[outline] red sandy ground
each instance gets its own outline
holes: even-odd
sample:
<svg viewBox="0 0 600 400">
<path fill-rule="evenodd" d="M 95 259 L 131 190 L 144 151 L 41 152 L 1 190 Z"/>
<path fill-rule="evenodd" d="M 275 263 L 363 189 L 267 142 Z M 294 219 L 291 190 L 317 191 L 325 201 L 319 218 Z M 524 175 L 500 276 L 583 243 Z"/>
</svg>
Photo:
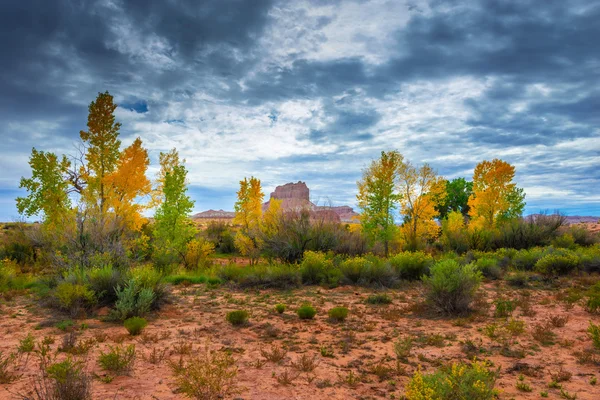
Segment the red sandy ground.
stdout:
<svg viewBox="0 0 600 400">
<path fill-rule="evenodd" d="M 367 306 L 364 299 L 374 291 L 352 287 L 343 287 L 331 290 L 313 287 L 287 291 L 238 291 L 226 288 L 211 289 L 201 284 L 175 290 L 171 303 L 150 318 L 147 335 L 167 332 L 170 336 L 153 343 L 129 336 L 123 327 L 94 318 L 81 321 L 89 326 L 81 332 L 80 339 L 106 336 L 105 340 L 94 347 L 87 356 L 86 368 L 102 377 L 107 374 L 96 364 L 99 352 L 118 342 L 136 344 L 137 356 L 134 370 L 130 376 L 118 376 L 110 383 L 93 380 L 94 399 L 181 399 L 167 362 L 155 366 L 143 359 L 153 348 L 168 349 L 171 359 L 178 359 L 172 347 L 181 341 L 193 343 L 195 353 L 208 343 L 212 349 L 232 351 L 239 369 L 237 379 L 241 391 L 233 397 L 243 399 L 350 399 L 401 398 L 406 384 L 419 364 L 426 373 L 434 370 L 439 363 L 468 360 L 461 343 L 470 339 L 486 350 L 479 357 L 490 360 L 502 369 L 496 387 L 501 390 L 500 399 L 539 399 L 541 390 L 547 390 L 550 398 L 560 398 L 560 390 L 547 388 L 553 374 L 561 368 L 573 374 L 570 380 L 561 383 L 563 388 L 581 400 L 600 399 L 600 383 L 594 386 L 589 383 L 591 376 L 600 377 L 599 365 L 578 365 L 574 351 L 591 352 L 592 344 L 586 332 L 590 319 L 599 324 L 600 318 L 587 312 L 578 305 L 568 310 L 557 298 L 558 290 L 529 290 L 534 316 L 523 316 L 518 306 L 513 316 L 526 322 L 526 329 L 513 348 L 523 348 L 527 354 L 522 359 L 499 356 L 499 346 L 483 335 L 483 326 L 502 319 L 492 317 L 494 308 L 484 306 L 500 296 L 516 300 L 523 291 L 510 289 L 501 284 L 488 283 L 484 287 L 478 313 L 467 319 L 445 319 L 425 314 L 420 306 L 422 295 L 418 285 L 388 292 L 395 300 L 388 306 Z M 65 318 L 38 306 L 30 296 L 20 296 L 0 305 L 0 350 L 6 354 L 15 350 L 20 340 L 30 332 L 38 339 L 48 336 L 56 338 L 53 349 L 59 347 L 65 333 L 52 326 L 52 322 Z M 403 374 L 393 374 L 381 382 L 371 369 L 379 363 L 395 368 L 394 340 L 408 336 L 416 337 L 440 333 L 445 337 L 443 348 L 416 341 Z M 542 346 L 531 337 L 533 325 L 556 315 L 569 316 L 566 326 L 553 329 L 557 336 L 554 346 Z M 0 399 L 18 398 L 11 393 L 27 393 L 38 370 L 33 355 L 17 381 L 0 386 Z M 319 363 L 313 373 L 302 373 L 289 385 L 281 385 L 275 378 L 286 370 L 294 372 L 290 365 L 303 354 L 316 355 Z M 287 355 L 280 365 L 268 361 L 257 369 L 256 360 L 264 360 L 259 349 L 269 349 L 275 344 L 287 348 Z M 243 308 L 251 312 L 250 325 L 239 328 L 232 327 L 225 320 L 226 312 Z M 534 376 L 525 375 L 525 382 L 534 389 L 529 393 L 518 391 L 515 387 L 521 372 L 510 370 L 518 364 L 540 369 Z M 304 301 L 310 301 L 319 311 L 314 321 L 300 321 L 294 311 Z M 327 321 L 327 310 L 335 306 L 346 306 L 351 310 L 348 319 L 341 324 Z M 354 388 L 340 381 L 351 371 L 362 379 Z M 288 308 L 282 316 L 271 311 L 276 303 L 286 303 Z M 322 357 L 319 350 L 324 346 L 333 349 L 334 358 Z"/>
</svg>

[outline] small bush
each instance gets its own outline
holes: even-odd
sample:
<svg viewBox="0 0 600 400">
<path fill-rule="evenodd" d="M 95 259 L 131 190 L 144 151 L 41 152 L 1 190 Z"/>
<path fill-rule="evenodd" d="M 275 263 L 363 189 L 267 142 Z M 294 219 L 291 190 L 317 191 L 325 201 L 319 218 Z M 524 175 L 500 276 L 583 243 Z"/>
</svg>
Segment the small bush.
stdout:
<svg viewBox="0 0 600 400">
<path fill-rule="evenodd" d="M 16 353 L 12 353 L 5 356 L 1 350 L 0 353 L 0 384 L 6 384 L 11 383 L 20 377 L 16 372 L 18 368 L 18 362 Z"/>
<path fill-rule="evenodd" d="M 113 268 L 112 264 L 108 264 L 100 268 L 92 268 L 87 274 L 87 279 L 89 283 L 89 287 L 93 290 L 96 295 L 99 304 L 104 305 L 109 305 L 114 303 L 117 299 L 116 291 L 115 290 L 118 286 L 123 284 L 123 274 L 117 269 Z"/>
<path fill-rule="evenodd" d="M 199 276 L 182 274 L 184 275 L 172 275 L 165 277 L 165 282 L 169 283 L 173 285 L 188 284 L 202 284 L 207 282 L 207 277 L 202 275 Z"/>
<path fill-rule="evenodd" d="M 432 266 L 434 262 L 433 257 L 421 251 L 416 252 L 402 252 L 390 258 L 389 257 L 389 262 L 396 272 L 399 278 L 405 280 L 419 280 L 423 275 L 427 275 L 431 266 Z"/>
<path fill-rule="evenodd" d="M 498 393 L 494 387 L 497 376 L 497 372 L 491 371 L 485 363 L 475 361 L 470 364 L 464 364 L 460 363 L 442 367 L 437 371 L 428 375 L 423 375 L 418 369 L 407 386 L 406 397 L 409 400 L 438 399 L 455 399 L 488 400 L 495 399 Z"/>
<path fill-rule="evenodd" d="M 543 255 L 542 249 L 538 248 L 534 248 L 527 250 L 525 249 L 521 250 L 514 254 L 512 261 L 512 265 L 516 270 L 525 271 L 531 271 L 534 269 L 537 262 Z"/>
<path fill-rule="evenodd" d="M 83 311 L 92 307 L 96 302 L 95 293 L 85 285 L 66 282 L 62 282 L 55 288 L 55 296 L 61 309 L 69 312 L 73 316 L 77 315 Z"/>
<path fill-rule="evenodd" d="M 117 287 L 117 299 L 114 310 L 111 313 L 111 318 L 117 320 L 123 321 L 134 316 L 143 317 L 149 313 L 156 298 L 155 293 L 152 288 L 142 287 L 140 281 L 132 279 L 123 287 Z"/>
<path fill-rule="evenodd" d="M 343 322 L 347 317 L 348 313 L 348 309 L 345 307 L 335 307 L 331 309 L 330 309 L 328 313 L 330 320 L 338 322 Z"/>
<path fill-rule="evenodd" d="M 504 300 L 500 299 L 495 301 L 494 300 L 495 308 L 494 316 L 498 318 L 504 318 L 512 315 L 513 312 L 515 308 L 515 304 L 513 301 L 509 300 Z"/>
<path fill-rule="evenodd" d="M 502 269 L 498 264 L 498 259 L 485 257 L 477 260 L 476 265 L 478 269 L 486 279 L 496 280 L 501 278 L 503 273 Z"/>
<path fill-rule="evenodd" d="M 109 346 L 109 352 L 105 353 L 101 351 L 98 360 L 99 365 L 105 370 L 113 372 L 117 374 L 128 374 L 133 369 L 136 353 L 135 345 L 132 344 L 126 347 L 120 345 L 114 346 L 116 347 Z"/>
<path fill-rule="evenodd" d="M 304 320 L 307 319 L 313 319 L 317 312 L 313 306 L 309 304 L 304 304 L 297 310 L 297 314 L 299 318 Z"/>
<path fill-rule="evenodd" d="M 331 287 L 337 286 L 341 277 L 340 271 L 334 268 L 331 260 L 327 258 L 324 253 L 310 251 L 306 251 L 302 262 L 300 265 L 300 271 L 301 281 L 303 284 L 324 285 Z"/>
<path fill-rule="evenodd" d="M 231 325 L 235 326 L 239 326 L 247 324 L 249 315 L 247 311 L 243 310 L 237 310 L 235 311 L 227 312 L 226 319 Z"/>
<path fill-rule="evenodd" d="M 146 319 L 139 317 L 132 317 L 124 321 L 124 326 L 131 336 L 135 336 L 140 335 L 144 329 L 148 324 Z"/>
<path fill-rule="evenodd" d="M 438 310 L 447 314 L 459 314 L 467 311 L 480 284 L 481 280 L 481 274 L 473 264 L 462 265 L 453 260 L 443 260 L 434 265 L 431 269 L 431 277 L 425 276 L 423 278 L 427 291 L 427 298 L 432 305 Z"/>
<path fill-rule="evenodd" d="M 41 374 L 41 378 L 34 384 L 34 399 L 39 400 L 61 400 L 65 399 L 74 400 L 87 400 L 92 398 L 92 380 L 90 375 L 84 371 L 82 363 L 74 360 L 69 357 L 64 361 L 51 364 Z"/>
<path fill-rule="evenodd" d="M 586 303 L 586 307 L 589 312 L 595 313 L 600 310 L 600 282 L 598 282 L 592 286 L 587 290 L 586 295 L 587 299 Z"/>
<path fill-rule="evenodd" d="M 551 243 L 553 247 L 557 248 L 561 248 L 568 249 L 572 250 L 576 248 L 576 245 L 574 237 L 570 234 L 566 233 L 561 235 L 554 238 Z"/>
<path fill-rule="evenodd" d="M 590 320 L 590 323 L 587 331 L 592 341 L 594 348 L 600 350 L 600 325 L 597 325 L 593 324 Z"/>
<path fill-rule="evenodd" d="M 542 257 L 535 263 L 535 271 L 548 276 L 566 275 L 576 270 L 580 266 L 580 261 L 576 254 L 568 250 L 558 250 Z"/>
<path fill-rule="evenodd" d="M 210 351 L 207 346 L 204 352 L 186 361 L 181 360 L 179 363 L 171 362 L 170 365 L 180 390 L 189 398 L 204 400 L 209 400 L 225 398 L 229 398 L 233 395 L 239 392 L 235 380 L 237 373 L 237 369 L 233 358 L 228 352 Z"/>
<path fill-rule="evenodd" d="M 284 313 L 286 306 L 283 304 L 277 304 L 275 307 L 276 312 L 280 314 Z"/>
<path fill-rule="evenodd" d="M 369 295 L 366 301 L 369 304 L 375 305 L 384 304 L 390 304 L 392 303 L 392 299 L 388 294 L 382 293 L 384 294 L 377 294 Z"/>
<path fill-rule="evenodd" d="M 507 282 L 510 286 L 522 288 L 527 286 L 529 281 L 529 276 L 524 272 L 518 271 L 509 275 L 506 279 Z"/>
</svg>

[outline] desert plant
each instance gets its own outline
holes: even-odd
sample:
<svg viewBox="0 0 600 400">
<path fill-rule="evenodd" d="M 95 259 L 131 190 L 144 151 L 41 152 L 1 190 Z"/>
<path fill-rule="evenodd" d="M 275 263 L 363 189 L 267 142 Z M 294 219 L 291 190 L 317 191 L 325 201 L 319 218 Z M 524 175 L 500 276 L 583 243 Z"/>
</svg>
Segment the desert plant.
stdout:
<svg viewBox="0 0 600 400">
<path fill-rule="evenodd" d="M 156 298 L 156 294 L 151 287 L 144 287 L 140 281 L 136 279 L 131 279 L 122 287 L 118 286 L 116 290 L 117 296 L 117 300 L 115 304 L 115 308 L 111 311 L 111 318 L 117 320 L 123 321 L 133 316 L 142 317 L 149 313 Z"/>
<path fill-rule="evenodd" d="M 309 304 L 303 304 L 302 306 L 298 308 L 297 313 L 300 319 L 313 319 L 317 312 L 313 306 Z"/>
<path fill-rule="evenodd" d="M 413 346 L 413 340 L 409 337 L 405 337 L 404 339 L 400 339 L 394 342 L 394 351 L 396 355 L 399 360 L 406 361 L 410 355 L 411 350 Z"/>
<path fill-rule="evenodd" d="M 600 325 L 597 325 L 593 324 L 590 320 L 589 326 L 587 331 L 589 336 L 592 339 L 593 347 L 600 350 Z"/>
<path fill-rule="evenodd" d="M 427 275 L 431 266 L 432 266 L 434 262 L 433 257 L 428 254 L 421 251 L 415 252 L 401 252 L 389 258 L 389 262 L 396 272 L 401 280 L 419 280 L 423 275 Z"/>
<path fill-rule="evenodd" d="M 124 326 L 131 336 L 135 336 L 140 335 L 148 324 L 146 319 L 139 317 L 132 317 L 124 320 Z"/>
<path fill-rule="evenodd" d="M 348 309 L 345 307 L 334 307 L 328 311 L 329 319 L 332 321 L 339 322 L 343 322 L 347 317 L 348 313 Z"/>
<path fill-rule="evenodd" d="M 92 380 L 90 375 L 85 372 L 83 364 L 79 361 L 75 361 L 70 357 L 63 361 L 46 365 L 43 363 L 39 366 L 42 370 L 39 377 L 34 381 L 32 398 L 23 396 L 25 399 L 38 400 L 87 400 L 92 398 Z"/>
<path fill-rule="evenodd" d="M 287 353 L 287 352 L 283 347 L 273 346 L 272 345 L 271 350 L 261 349 L 260 352 L 263 357 L 267 360 L 272 362 L 277 363 L 281 362 L 285 357 Z"/>
<path fill-rule="evenodd" d="M 498 260 L 494 258 L 487 257 L 483 257 L 476 261 L 476 265 L 478 269 L 486 279 L 496 280 L 501 278 L 503 272 L 499 265 Z"/>
<path fill-rule="evenodd" d="M 64 310 L 69 312 L 73 316 L 77 315 L 83 311 L 90 308 L 96 303 L 95 293 L 86 285 L 67 282 L 62 282 L 55 288 L 55 296 L 58 302 L 59 307 Z"/>
<path fill-rule="evenodd" d="M 312 372 L 319 364 L 318 360 L 316 355 L 312 356 L 312 357 L 307 354 L 302 354 L 295 362 L 291 362 L 291 366 L 295 369 L 302 372 Z"/>
<path fill-rule="evenodd" d="M 280 314 L 284 313 L 286 306 L 283 304 L 277 304 L 275 307 L 276 312 Z"/>
<path fill-rule="evenodd" d="M 206 346 L 204 351 L 186 361 L 182 360 L 178 363 L 171 362 L 170 365 L 180 390 L 189 398 L 201 400 L 215 400 L 227 397 L 239 392 L 235 380 L 237 373 L 237 369 L 233 357 L 227 352 L 212 351 Z"/>
<path fill-rule="evenodd" d="M 504 318 L 512 315 L 512 314 L 515 309 L 515 303 L 510 300 L 499 299 L 494 301 L 495 307 L 494 316 L 498 318 Z"/>
<path fill-rule="evenodd" d="M 367 304 L 377 305 L 384 304 L 390 304 L 392 303 L 392 299 L 388 294 L 382 293 L 384 294 L 377 294 L 369 295 L 367 299 L 366 300 Z"/>
<path fill-rule="evenodd" d="M 247 311 L 243 310 L 237 310 L 235 311 L 227 312 L 226 319 L 231 325 L 235 326 L 239 326 L 247 324 L 249 315 Z"/>
<path fill-rule="evenodd" d="M 453 364 L 442 367 L 432 374 L 427 375 L 423 375 L 419 368 L 415 373 L 408 385 L 406 391 L 406 399 L 411 400 L 436 399 L 457 399 L 490 400 L 496 398 L 498 392 L 494 387 L 498 372 L 490 370 L 488 365 L 483 362 L 474 361 L 470 364 Z"/>
<path fill-rule="evenodd" d="M 18 366 L 17 355 L 16 353 L 13 353 L 6 355 L 0 350 L 0 384 L 7 384 L 12 382 L 20 377 L 16 372 Z"/>
<path fill-rule="evenodd" d="M 444 260 L 435 264 L 431 269 L 431 276 L 424 276 L 423 278 L 427 291 L 427 300 L 438 310 L 447 314 L 459 314 L 468 310 L 481 281 L 481 274 L 473 264 L 462 265 L 454 260 Z"/>
<path fill-rule="evenodd" d="M 132 344 L 125 347 L 120 345 L 114 346 L 109 346 L 109 351 L 105 353 L 101 351 L 98 360 L 99 365 L 105 370 L 119 374 L 127 374 L 131 372 L 135 361 L 136 353 L 135 345 Z"/>
<path fill-rule="evenodd" d="M 564 249 L 560 249 L 545 255 L 536 262 L 535 267 L 536 272 L 549 276 L 566 275 L 576 270 L 580 265 L 580 260 L 578 256 L 571 251 Z"/>
</svg>

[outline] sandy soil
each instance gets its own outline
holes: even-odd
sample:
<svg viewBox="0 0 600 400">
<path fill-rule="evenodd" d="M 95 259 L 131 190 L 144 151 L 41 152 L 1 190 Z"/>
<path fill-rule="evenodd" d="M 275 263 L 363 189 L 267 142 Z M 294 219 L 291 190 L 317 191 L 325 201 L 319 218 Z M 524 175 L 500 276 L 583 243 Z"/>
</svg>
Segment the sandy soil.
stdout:
<svg viewBox="0 0 600 400">
<path fill-rule="evenodd" d="M 101 321 L 99 317 L 76 321 L 88 325 L 80 332 L 79 341 L 94 337 L 98 341 L 85 357 L 87 368 L 101 378 L 107 375 L 97 364 L 98 353 L 117 343 L 136 345 L 137 357 L 131 376 L 117 376 L 109 384 L 94 378 L 93 389 L 94 399 L 182 399 L 166 360 L 156 366 L 145 360 L 154 348 L 166 351 L 167 358 L 178 359 L 176 349 L 183 343 L 192 345 L 195 353 L 208 343 L 211 349 L 231 351 L 236 361 L 240 391 L 234 399 L 350 399 L 401 398 L 406 384 L 419 364 L 425 373 L 432 371 L 442 362 L 468 360 L 474 353 L 465 352 L 465 342 L 469 341 L 480 359 L 488 359 L 501 369 L 496 387 L 501 390 L 500 399 L 539 399 L 541 391 L 547 390 L 550 398 L 561 398 L 559 389 L 547 387 L 553 375 L 562 370 L 572 374 L 569 379 L 560 383 L 565 391 L 582 400 L 600 399 L 600 383 L 594 386 L 589 383 L 593 376 L 600 378 L 600 364 L 579 364 L 575 353 L 580 352 L 592 353 L 592 344 L 586 332 L 590 319 L 599 324 L 600 318 L 587 312 L 578 305 L 570 309 L 562 302 L 559 290 L 513 290 L 500 283 L 487 283 L 478 302 L 478 311 L 469 318 L 447 319 L 426 314 L 422 306 L 422 297 L 418 285 L 388 292 L 394 300 L 391 305 L 373 306 L 365 304 L 365 298 L 374 291 L 353 287 L 343 287 L 331 290 L 315 287 L 286 291 L 238 291 L 223 287 L 214 289 L 201 285 L 175 288 L 171 303 L 150 318 L 144 336 L 130 337 L 122 326 Z M 64 317 L 38 306 L 30 296 L 19 296 L 0 305 L 0 352 L 13 352 L 29 331 L 39 340 L 49 335 L 55 339 L 52 349 L 58 349 L 65 334 L 53 325 Z M 513 340 L 512 351 L 523 350 L 522 358 L 500 355 L 501 346 L 484 335 L 486 325 L 503 323 L 504 319 L 494 317 L 493 300 L 498 298 L 519 299 L 525 292 L 529 294 L 530 310 L 517 307 L 512 316 L 525 322 L 525 332 Z M 0 399 L 18 398 L 14 393 L 27 393 L 37 372 L 36 357 L 31 356 L 19 379 L 10 384 L 0 385 Z M 533 338 L 531 333 L 536 324 L 546 322 L 551 316 L 568 316 L 566 326 L 548 328 L 556 334 L 553 345 L 543 346 Z M 413 337 L 414 345 L 410 356 L 397 371 L 393 343 L 404 337 Z M 251 312 L 250 324 L 236 329 L 225 321 L 226 312 L 242 308 Z M 298 372 L 291 365 L 304 354 L 316 357 L 318 365 L 312 373 Z M 313 321 L 299 320 L 294 310 L 304 301 L 310 301 L 319 311 Z M 288 351 L 281 364 L 265 361 L 260 349 L 270 350 L 274 346 L 282 346 Z M 348 319 L 341 324 L 328 321 L 327 310 L 335 306 L 347 306 L 350 310 Z M 373 373 L 376 366 L 389 366 L 388 376 L 381 379 Z M 292 384 L 282 385 L 276 378 L 286 371 L 294 378 Z M 520 374 L 533 391 L 520 392 L 516 386 Z M 352 386 L 342 380 L 351 372 L 361 380 Z M 282 315 L 273 312 L 273 305 L 284 303 L 289 307 Z M 331 349 L 334 357 L 322 357 L 321 348 Z"/>
</svg>

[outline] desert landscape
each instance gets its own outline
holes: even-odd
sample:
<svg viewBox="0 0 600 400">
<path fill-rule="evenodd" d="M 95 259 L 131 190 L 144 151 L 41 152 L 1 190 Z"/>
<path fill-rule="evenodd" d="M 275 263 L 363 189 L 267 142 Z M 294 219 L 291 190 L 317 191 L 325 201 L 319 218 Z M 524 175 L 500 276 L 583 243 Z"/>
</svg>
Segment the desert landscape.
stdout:
<svg viewBox="0 0 600 400">
<path fill-rule="evenodd" d="M 600 1 L 583 0 L 85 0 L 19 0 L 0 3 L 0 400 L 377 400 L 523 400 L 536 399 L 600 400 L 600 39 Z"/>
</svg>

